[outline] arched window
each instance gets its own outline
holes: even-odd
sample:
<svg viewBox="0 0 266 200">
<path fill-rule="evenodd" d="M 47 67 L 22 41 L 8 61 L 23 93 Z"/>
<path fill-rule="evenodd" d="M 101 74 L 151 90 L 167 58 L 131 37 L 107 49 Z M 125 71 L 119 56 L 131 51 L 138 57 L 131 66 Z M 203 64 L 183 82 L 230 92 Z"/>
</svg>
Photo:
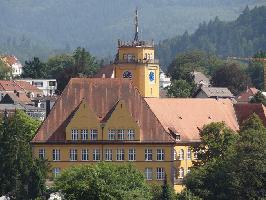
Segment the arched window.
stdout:
<svg viewBox="0 0 266 200">
<path fill-rule="evenodd" d="M 177 160 L 177 152 L 174 148 L 174 160 Z"/>
<path fill-rule="evenodd" d="M 179 178 L 184 178 L 184 168 L 180 167 L 182 168 L 179 168 Z"/>
<path fill-rule="evenodd" d="M 184 151 L 185 150 L 181 149 L 179 151 L 179 160 L 184 160 Z"/>
<path fill-rule="evenodd" d="M 187 159 L 190 160 L 191 160 L 191 150 L 192 149 L 188 148 L 187 153 Z"/>
</svg>

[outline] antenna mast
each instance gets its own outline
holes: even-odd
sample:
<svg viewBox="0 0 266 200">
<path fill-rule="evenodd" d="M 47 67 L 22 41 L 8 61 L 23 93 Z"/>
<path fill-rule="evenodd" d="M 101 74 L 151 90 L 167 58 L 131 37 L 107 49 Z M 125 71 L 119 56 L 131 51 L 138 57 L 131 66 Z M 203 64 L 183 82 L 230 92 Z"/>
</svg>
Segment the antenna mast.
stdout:
<svg viewBox="0 0 266 200">
<path fill-rule="evenodd" d="M 135 31 L 134 42 L 137 42 L 139 40 L 138 35 L 138 11 L 136 8 L 135 15 Z"/>
</svg>

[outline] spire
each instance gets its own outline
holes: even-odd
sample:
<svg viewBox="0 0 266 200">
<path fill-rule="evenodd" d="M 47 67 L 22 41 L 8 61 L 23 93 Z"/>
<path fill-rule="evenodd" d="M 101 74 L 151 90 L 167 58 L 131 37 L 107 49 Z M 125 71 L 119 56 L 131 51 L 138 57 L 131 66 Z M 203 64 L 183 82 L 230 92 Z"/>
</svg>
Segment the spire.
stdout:
<svg viewBox="0 0 266 200">
<path fill-rule="evenodd" d="M 135 15 L 135 31 L 134 42 L 137 42 L 139 40 L 138 35 L 138 11 L 136 8 Z"/>
</svg>

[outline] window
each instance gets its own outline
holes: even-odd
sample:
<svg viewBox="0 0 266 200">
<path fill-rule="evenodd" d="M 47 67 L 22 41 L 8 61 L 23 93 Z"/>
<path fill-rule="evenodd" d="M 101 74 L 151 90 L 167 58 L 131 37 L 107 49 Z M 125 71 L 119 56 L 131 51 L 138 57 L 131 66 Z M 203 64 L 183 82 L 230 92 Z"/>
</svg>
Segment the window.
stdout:
<svg viewBox="0 0 266 200">
<path fill-rule="evenodd" d="M 157 168 L 157 180 L 164 180 L 165 176 L 164 168 Z"/>
<path fill-rule="evenodd" d="M 77 161 L 77 149 L 70 149 L 70 161 Z"/>
<path fill-rule="evenodd" d="M 112 161 L 112 149 L 105 149 L 105 160 L 108 161 Z"/>
<path fill-rule="evenodd" d="M 117 149 L 117 161 L 123 161 L 124 159 L 124 149 Z"/>
<path fill-rule="evenodd" d="M 81 139 L 84 140 L 88 140 L 88 130 L 86 129 L 82 129 L 81 132 Z"/>
<path fill-rule="evenodd" d="M 128 160 L 131 161 L 135 161 L 136 159 L 136 150 L 133 148 L 132 148 L 128 150 Z"/>
<path fill-rule="evenodd" d="M 179 160 L 184 160 L 184 151 L 185 150 L 181 149 L 179 151 Z"/>
<path fill-rule="evenodd" d="M 76 129 L 72 129 L 71 133 L 72 137 L 71 135 L 72 139 L 73 140 L 78 140 L 78 130 Z"/>
<path fill-rule="evenodd" d="M 33 85 L 37 87 L 43 87 L 43 82 L 33 81 L 32 84 Z"/>
<path fill-rule="evenodd" d="M 90 133 L 90 136 L 91 140 L 98 140 L 98 130 L 94 129 L 92 129 Z"/>
<path fill-rule="evenodd" d="M 123 54 L 123 60 L 127 60 L 127 54 Z"/>
<path fill-rule="evenodd" d="M 93 152 L 93 161 L 100 161 L 100 149 L 94 149 Z"/>
<path fill-rule="evenodd" d="M 190 166 L 187 170 L 187 173 L 190 173 L 191 169 Z"/>
<path fill-rule="evenodd" d="M 39 149 L 39 157 L 40 159 L 44 159 L 45 157 L 45 149 L 41 148 L 43 149 Z"/>
<path fill-rule="evenodd" d="M 177 153 L 175 149 L 174 150 L 174 160 L 177 160 Z"/>
<path fill-rule="evenodd" d="M 145 149 L 145 161 L 152 161 L 152 149 Z"/>
<path fill-rule="evenodd" d="M 117 133 L 117 139 L 120 140 L 124 140 L 125 139 L 124 130 L 123 129 L 119 129 Z"/>
<path fill-rule="evenodd" d="M 60 159 L 60 149 L 53 149 L 53 161 L 59 161 Z"/>
<path fill-rule="evenodd" d="M 81 152 L 81 160 L 84 161 L 88 161 L 89 160 L 89 156 L 88 149 L 82 149 Z"/>
<path fill-rule="evenodd" d="M 197 160 L 198 158 L 198 152 L 196 152 L 198 151 L 194 152 L 194 159 Z"/>
<path fill-rule="evenodd" d="M 49 81 L 49 86 L 55 86 L 56 85 L 56 81 Z"/>
<path fill-rule="evenodd" d="M 184 178 L 184 169 L 181 167 L 179 170 L 179 178 Z"/>
<path fill-rule="evenodd" d="M 57 177 L 59 175 L 61 170 L 59 169 L 61 168 L 54 168 L 53 171 L 54 177 Z"/>
<path fill-rule="evenodd" d="M 188 148 L 187 153 L 187 159 L 190 160 L 191 160 L 191 150 L 192 149 Z"/>
<path fill-rule="evenodd" d="M 115 133 L 116 131 L 112 129 L 111 129 L 109 130 L 108 131 L 108 140 L 115 140 Z"/>
<path fill-rule="evenodd" d="M 145 179 L 148 180 L 152 180 L 152 168 L 145 168 L 144 172 L 145 176 Z"/>
<path fill-rule="evenodd" d="M 164 159 L 164 149 L 157 149 L 157 160 L 159 161 L 163 161 Z"/>
<path fill-rule="evenodd" d="M 135 140 L 135 134 L 134 130 L 130 129 L 128 131 L 128 140 Z"/>
</svg>

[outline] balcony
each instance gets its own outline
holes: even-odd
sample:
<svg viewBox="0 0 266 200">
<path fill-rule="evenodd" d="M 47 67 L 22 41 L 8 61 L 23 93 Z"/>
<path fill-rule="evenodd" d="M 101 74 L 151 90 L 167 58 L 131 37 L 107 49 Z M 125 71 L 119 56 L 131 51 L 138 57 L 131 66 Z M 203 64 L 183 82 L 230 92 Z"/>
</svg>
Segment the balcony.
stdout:
<svg viewBox="0 0 266 200">
<path fill-rule="evenodd" d="M 125 59 L 121 60 L 118 60 L 117 63 L 118 64 L 132 63 L 133 64 L 159 64 L 159 59 Z"/>
</svg>

